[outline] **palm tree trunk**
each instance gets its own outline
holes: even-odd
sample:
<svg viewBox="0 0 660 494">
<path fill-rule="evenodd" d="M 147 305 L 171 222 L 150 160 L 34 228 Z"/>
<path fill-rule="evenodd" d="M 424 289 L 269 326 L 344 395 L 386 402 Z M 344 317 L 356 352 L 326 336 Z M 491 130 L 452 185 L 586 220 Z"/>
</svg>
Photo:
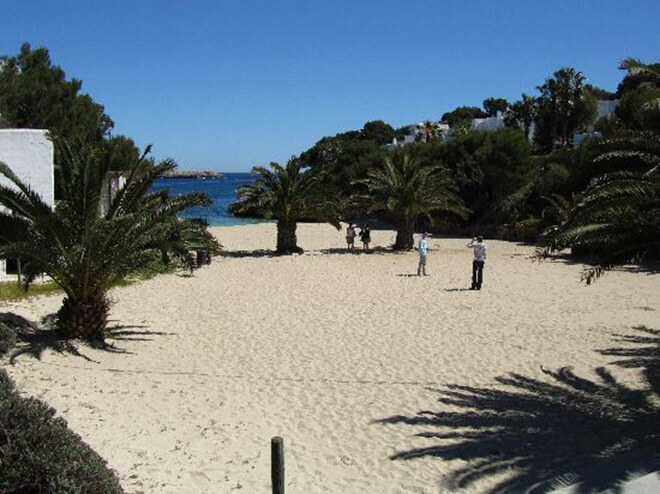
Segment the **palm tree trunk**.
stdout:
<svg viewBox="0 0 660 494">
<path fill-rule="evenodd" d="M 58 320 L 57 325 L 58 330 L 65 338 L 80 338 L 97 343 L 103 343 L 107 324 L 109 306 L 105 298 L 97 299 L 91 299 L 84 301 L 75 300 L 67 297 L 63 301 L 63 303 L 57 315 Z"/>
<path fill-rule="evenodd" d="M 276 249 L 278 253 L 288 254 L 293 253 L 299 253 L 303 250 L 297 246 L 297 235 L 296 237 L 297 222 L 292 220 L 286 220 L 280 219 L 277 223 L 277 247 Z"/>
<path fill-rule="evenodd" d="M 414 231 L 413 220 L 405 219 L 397 222 L 397 233 L 395 242 L 394 247 L 393 245 L 394 250 L 408 250 L 412 249 L 414 245 L 413 236 Z"/>
</svg>

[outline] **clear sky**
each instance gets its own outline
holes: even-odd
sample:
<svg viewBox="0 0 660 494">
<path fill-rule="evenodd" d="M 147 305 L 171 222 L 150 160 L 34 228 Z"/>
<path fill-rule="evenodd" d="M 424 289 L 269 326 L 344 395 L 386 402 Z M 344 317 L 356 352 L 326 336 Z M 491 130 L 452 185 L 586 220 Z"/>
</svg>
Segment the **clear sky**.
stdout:
<svg viewBox="0 0 660 494">
<path fill-rule="evenodd" d="M 659 0 L 482 0 L 404 0 L 194 1 L 23 1 L 5 2 L 0 19 L 0 54 L 16 55 L 23 41 L 49 48 L 53 62 L 62 66 L 68 75 L 83 80 L 83 89 L 104 107 L 115 123 L 114 133 L 132 136 L 140 147 L 152 142 L 156 158 L 173 157 L 184 168 L 202 168 L 223 171 L 247 171 L 254 165 L 286 160 L 310 147 L 321 137 L 359 128 L 368 120 L 383 119 L 395 127 L 439 117 L 459 105 L 479 106 L 485 97 L 519 98 L 521 93 L 536 94 L 535 88 L 560 67 L 572 66 L 584 73 L 591 83 L 613 91 L 623 75 L 617 68 L 619 60 L 630 55 L 652 63 L 660 58 Z"/>
</svg>

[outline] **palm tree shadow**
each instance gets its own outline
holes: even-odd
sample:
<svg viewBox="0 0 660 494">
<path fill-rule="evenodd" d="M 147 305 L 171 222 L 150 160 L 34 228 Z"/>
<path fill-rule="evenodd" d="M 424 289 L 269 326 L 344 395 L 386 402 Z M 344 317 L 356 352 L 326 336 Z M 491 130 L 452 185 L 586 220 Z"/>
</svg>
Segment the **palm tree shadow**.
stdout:
<svg viewBox="0 0 660 494">
<path fill-rule="evenodd" d="M 465 460 L 469 464 L 450 471 L 445 480 L 449 491 L 471 486 L 481 479 L 489 479 L 493 484 L 486 492 L 544 492 L 570 483 L 579 482 L 572 492 L 599 492 L 627 479 L 631 472 L 644 473 L 660 468 L 657 444 L 660 439 L 660 410 L 658 388 L 632 389 L 619 382 L 604 368 L 596 368 L 596 380 L 583 379 L 566 367 L 555 371 L 542 370 L 549 378 L 538 380 L 513 373 L 497 378 L 497 386 L 485 388 L 457 385 L 447 385 L 435 390 L 443 407 L 441 411 L 421 411 L 413 416 L 398 415 L 376 421 L 382 424 L 405 424 L 423 428 L 416 436 L 439 441 L 434 445 L 401 451 L 391 456 L 391 460 L 410 460 L 422 457 L 437 457 L 443 460 Z"/>
<path fill-rule="evenodd" d="M 80 357 L 88 361 L 95 362 L 95 361 L 79 351 L 77 347 L 69 340 L 64 338 L 52 327 L 53 315 L 46 316 L 43 320 L 43 324 L 39 325 L 17 314 L 6 312 L 0 314 L 0 322 L 4 324 L 9 328 L 15 332 L 17 344 L 16 347 L 10 354 L 9 361 L 13 364 L 18 357 L 22 355 L 28 355 L 40 361 L 44 352 L 48 349 L 54 350 L 59 353 L 68 353 L 75 356 Z"/>
<path fill-rule="evenodd" d="M 40 361 L 43 354 L 48 349 L 61 353 L 67 353 L 84 359 L 88 361 L 98 363 L 98 361 L 94 360 L 80 351 L 79 347 L 74 344 L 72 340 L 62 337 L 55 329 L 56 314 L 51 314 L 43 318 L 40 325 L 14 313 L 6 312 L 0 314 L 0 323 L 4 324 L 15 333 L 17 344 L 14 350 L 10 352 L 9 361 L 13 364 L 17 358 L 23 355 L 28 355 Z M 173 333 L 167 333 L 151 331 L 129 331 L 135 328 L 140 328 L 146 326 L 122 326 L 116 325 L 108 329 L 107 336 L 112 339 L 130 341 L 150 341 L 150 338 L 140 338 L 131 336 L 150 335 L 167 335 Z M 112 343 L 105 342 L 94 346 L 94 348 L 113 353 L 132 354 L 127 350 L 117 347 Z"/>
<path fill-rule="evenodd" d="M 598 352 L 604 355 L 620 357 L 622 358 L 611 363 L 624 368 L 636 368 L 641 369 L 644 377 L 652 389 L 656 390 L 660 390 L 660 330 L 646 327 L 644 325 L 632 327 L 638 333 L 625 335 L 619 334 L 615 335 L 617 341 L 624 344 L 632 344 L 637 346 L 626 346 L 601 350 Z"/>
<path fill-rule="evenodd" d="M 106 337 L 113 340 L 122 341 L 153 341 L 153 338 L 149 338 L 148 336 L 166 336 L 173 335 L 176 333 L 157 331 L 141 330 L 137 330 L 137 328 L 143 328 L 148 327 L 143 325 L 116 325 L 106 330 Z"/>
</svg>

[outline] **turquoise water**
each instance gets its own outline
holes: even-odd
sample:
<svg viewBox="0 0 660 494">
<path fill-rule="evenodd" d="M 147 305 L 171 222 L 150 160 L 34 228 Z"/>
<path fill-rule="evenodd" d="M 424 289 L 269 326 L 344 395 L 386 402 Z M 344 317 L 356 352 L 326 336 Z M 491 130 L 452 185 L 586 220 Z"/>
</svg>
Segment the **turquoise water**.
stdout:
<svg viewBox="0 0 660 494">
<path fill-rule="evenodd" d="M 158 179 L 152 188 L 154 192 L 168 187 L 174 196 L 195 192 L 205 193 L 214 201 L 210 207 L 202 208 L 193 208 L 185 213 L 185 217 L 203 217 L 213 226 L 229 226 L 263 222 L 261 219 L 239 218 L 231 215 L 227 211 L 227 207 L 236 200 L 236 190 L 239 186 L 252 183 L 255 178 L 248 173 L 227 173 L 216 179 Z"/>
</svg>

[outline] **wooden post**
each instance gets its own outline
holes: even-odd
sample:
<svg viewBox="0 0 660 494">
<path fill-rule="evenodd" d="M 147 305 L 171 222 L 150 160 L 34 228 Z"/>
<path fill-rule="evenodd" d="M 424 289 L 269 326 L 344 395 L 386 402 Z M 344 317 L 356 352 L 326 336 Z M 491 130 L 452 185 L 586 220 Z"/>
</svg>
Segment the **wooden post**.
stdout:
<svg viewBox="0 0 660 494">
<path fill-rule="evenodd" d="M 20 258 L 17 258 L 17 275 L 18 285 L 20 289 L 22 285 L 22 275 L 21 262 Z"/>
<path fill-rule="evenodd" d="M 272 491 L 273 494 L 284 494 L 284 462 L 283 439 L 280 437 L 273 437 L 271 441 L 271 469 Z"/>
</svg>

